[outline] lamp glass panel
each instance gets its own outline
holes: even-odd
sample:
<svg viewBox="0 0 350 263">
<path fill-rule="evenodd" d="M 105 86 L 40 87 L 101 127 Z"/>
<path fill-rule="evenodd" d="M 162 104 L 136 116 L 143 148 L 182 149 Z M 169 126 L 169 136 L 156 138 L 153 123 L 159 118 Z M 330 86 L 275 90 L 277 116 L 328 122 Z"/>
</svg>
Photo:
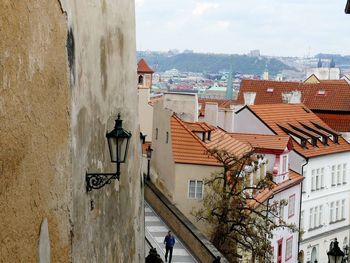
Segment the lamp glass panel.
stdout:
<svg viewBox="0 0 350 263">
<path fill-rule="evenodd" d="M 329 256 L 329 262 L 332 263 L 342 263 L 343 259 L 343 257 L 341 256 L 330 256 L 329 254 L 328 258 Z"/>
<path fill-rule="evenodd" d="M 117 146 L 117 138 L 113 137 L 109 137 L 108 140 L 108 144 L 111 160 L 111 162 L 117 162 L 117 154 L 116 150 Z"/>
<path fill-rule="evenodd" d="M 117 145 L 116 144 L 117 162 L 119 163 L 124 163 L 126 159 L 127 152 L 128 150 L 129 138 L 118 138 L 116 139 Z"/>
</svg>

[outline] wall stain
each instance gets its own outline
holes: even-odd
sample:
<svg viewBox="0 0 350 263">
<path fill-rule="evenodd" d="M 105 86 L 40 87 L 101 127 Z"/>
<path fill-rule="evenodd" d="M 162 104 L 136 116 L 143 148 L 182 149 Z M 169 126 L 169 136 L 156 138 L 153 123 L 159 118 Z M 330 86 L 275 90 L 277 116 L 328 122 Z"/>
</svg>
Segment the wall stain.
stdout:
<svg viewBox="0 0 350 263">
<path fill-rule="evenodd" d="M 107 8 L 106 1 L 104 0 L 102 0 L 102 13 L 105 14 L 107 10 Z"/>
<path fill-rule="evenodd" d="M 122 56 L 124 53 L 124 35 L 121 29 L 119 27 L 117 30 L 117 34 L 119 49 L 118 49 L 120 57 L 122 57 Z"/>
<path fill-rule="evenodd" d="M 105 99 L 106 96 L 106 92 L 108 87 L 108 82 L 107 65 L 108 53 L 108 49 L 105 38 L 101 38 L 100 43 L 100 59 L 101 77 L 101 83 L 102 93 Z"/>
<path fill-rule="evenodd" d="M 66 46 L 67 48 L 68 60 L 70 72 L 70 77 L 71 85 L 72 87 L 75 83 L 75 42 L 72 28 L 69 28 L 68 32 L 67 33 L 67 41 Z"/>
</svg>

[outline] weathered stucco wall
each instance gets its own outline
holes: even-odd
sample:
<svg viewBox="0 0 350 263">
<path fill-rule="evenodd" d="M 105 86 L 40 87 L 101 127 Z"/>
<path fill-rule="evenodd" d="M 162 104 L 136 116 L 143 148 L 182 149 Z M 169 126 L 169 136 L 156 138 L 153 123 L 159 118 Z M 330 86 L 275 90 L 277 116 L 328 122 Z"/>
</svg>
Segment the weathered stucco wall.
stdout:
<svg viewBox="0 0 350 263">
<path fill-rule="evenodd" d="M 70 108 L 69 85 L 67 70 L 66 40 L 67 30 L 66 19 L 60 8 L 59 2 L 38 0 L 24 1 L 0 0 L 0 7 L 0 183 L 0 262 L 37 262 L 37 248 L 41 224 L 45 217 L 48 221 L 49 236 L 51 241 L 51 262 L 70 262 L 70 235 L 69 212 L 71 208 L 71 198 L 70 185 L 71 167 L 69 139 L 70 122 L 68 113 Z"/>
<path fill-rule="evenodd" d="M 126 0 L 113 1 L 101 0 L 48 1 L 40 0 L 21 1 L 1 0 L 0 5 L 0 178 L 0 262 L 36 262 L 41 224 L 47 218 L 50 243 L 45 245 L 45 239 L 41 240 L 41 249 L 50 249 L 49 259 L 54 262 L 142 262 L 144 257 L 143 204 L 142 179 L 140 175 L 140 150 L 136 86 L 136 71 L 134 1 Z M 121 181 L 113 183 L 101 189 L 86 193 L 85 172 L 102 172 L 116 171 L 110 162 L 105 137 L 106 131 L 112 129 L 118 111 L 124 121 L 124 127 L 133 134 L 126 164 L 121 165 Z M 43 258 L 49 255 L 44 251 Z"/>
<path fill-rule="evenodd" d="M 67 2 L 62 5 L 67 8 L 68 20 L 72 33 L 75 60 L 70 74 L 74 76 L 72 88 L 72 124 L 73 202 L 73 226 L 73 257 L 76 262 L 140 262 L 144 256 L 143 246 L 144 240 L 143 223 L 143 194 L 141 190 L 139 125 L 138 119 L 137 84 L 134 9 L 134 1 L 127 0 L 109 1 L 76 0 Z M 121 180 L 112 183 L 99 190 L 95 190 L 87 194 L 85 190 L 85 171 L 94 172 L 104 172 L 115 171 L 116 167 L 111 165 L 105 137 L 106 131 L 113 128 L 115 118 L 120 111 L 123 121 L 123 126 L 132 133 L 131 143 L 126 164 L 121 164 Z"/>
</svg>

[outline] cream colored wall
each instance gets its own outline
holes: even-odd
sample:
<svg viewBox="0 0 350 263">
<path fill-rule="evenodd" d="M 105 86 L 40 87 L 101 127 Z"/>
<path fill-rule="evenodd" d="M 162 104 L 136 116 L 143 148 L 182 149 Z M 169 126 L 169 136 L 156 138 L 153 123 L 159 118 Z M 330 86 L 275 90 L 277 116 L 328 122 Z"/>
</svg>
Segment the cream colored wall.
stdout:
<svg viewBox="0 0 350 263">
<path fill-rule="evenodd" d="M 148 142 L 152 141 L 152 135 L 153 115 L 153 108 L 150 104 L 149 106 L 150 94 L 150 89 L 142 88 L 144 89 L 138 89 L 139 112 L 140 131 L 144 134 L 142 135 L 147 135 L 146 137 L 146 141 Z"/>
<path fill-rule="evenodd" d="M 48 1 L 40 0 L 22 1 L 0 0 L 0 23 L 1 27 L 0 56 L 0 211 L 0 262 L 117 262 L 144 262 L 144 225 L 142 181 L 140 177 L 140 148 L 137 101 L 136 88 L 136 54 L 134 1 L 126 0 L 112 1 L 74 0 Z M 118 112 L 122 115 L 124 127 L 132 133 L 127 162 L 121 166 L 121 181 L 115 181 L 99 190 L 86 193 L 85 171 L 96 172 L 116 171 L 110 161 L 105 136 L 106 131 L 112 129 Z"/>
<path fill-rule="evenodd" d="M 197 122 L 198 120 L 198 99 L 197 94 L 181 93 L 166 93 L 163 100 L 164 104 L 164 108 L 170 109 L 171 110 L 177 114 L 182 120 L 192 122 Z"/>
<path fill-rule="evenodd" d="M 172 110 L 164 109 L 163 100 L 162 100 L 154 106 L 153 119 L 153 126 L 152 145 L 153 151 L 151 163 L 151 179 L 164 194 L 171 200 L 173 199 L 173 195 L 175 187 L 175 165 L 173 160 L 172 147 L 172 141 L 170 121 L 172 114 Z M 166 143 L 166 132 L 170 133 L 169 134 L 169 141 L 170 142 Z M 158 137 L 156 140 L 156 129 L 158 129 Z"/>
<path fill-rule="evenodd" d="M 201 207 L 201 200 L 188 198 L 188 188 L 189 180 L 200 180 L 204 181 L 205 178 L 210 178 L 210 175 L 215 172 L 220 171 L 220 167 L 201 165 L 182 164 L 176 163 L 175 166 L 175 185 L 173 202 L 184 215 L 205 234 L 207 234 L 208 227 L 201 222 L 197 222 L 195 218 L 191 214 L 192 209 L 197 209 Z M 203 188 L 203 197 L 205 192 Z"/>
</svg>

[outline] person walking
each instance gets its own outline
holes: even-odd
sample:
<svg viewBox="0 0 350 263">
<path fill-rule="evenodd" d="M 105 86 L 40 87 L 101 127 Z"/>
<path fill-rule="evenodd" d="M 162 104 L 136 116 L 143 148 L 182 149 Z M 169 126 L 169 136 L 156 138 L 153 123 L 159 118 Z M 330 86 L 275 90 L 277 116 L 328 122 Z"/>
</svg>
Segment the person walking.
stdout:
<svg viewBox="0 0 350 263">
<path fill-rule="evenodd" d="M 171 231 L 168 231 L 168 233 L 165 237 L 164 242 L 166 250 L 165 258 L 165 262 L 167 262 L 168 255 L 169 253 L 169 263 L 171 263 L 172 258 L 173 248 L 175 244 L 175 237 L 173 236 Z"/>
</svg>

